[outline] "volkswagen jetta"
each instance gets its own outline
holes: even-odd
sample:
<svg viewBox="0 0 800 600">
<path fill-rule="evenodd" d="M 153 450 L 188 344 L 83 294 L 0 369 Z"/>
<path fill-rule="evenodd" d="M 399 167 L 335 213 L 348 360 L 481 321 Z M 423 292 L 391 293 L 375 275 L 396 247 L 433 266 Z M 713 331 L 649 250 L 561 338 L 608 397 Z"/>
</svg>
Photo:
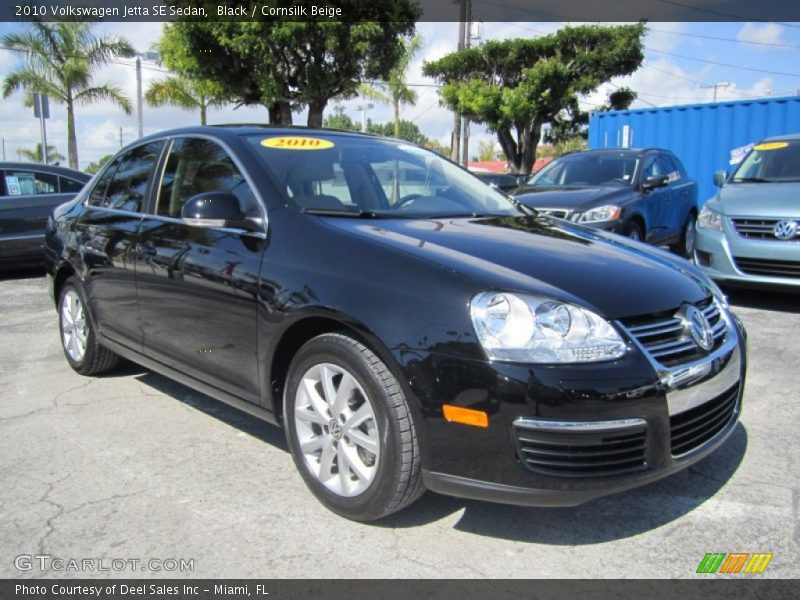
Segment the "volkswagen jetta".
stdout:
<svg viewBox="0 0 800 600">
<path fill-rule="evenodd" d="M 463 497 L 537 506 L 571 505 L 653 481 L 690 465 L 716 449 L 734 429 L 740 409 L 745 371 L 744 331 L 716 286 L 692 265 L 665 252 L 595 229 L 536 214 L 437 154 L 400 141 L 349 133 L 297 128 L 205 127 L 170 131 L 148 137 L 121 151 L 74 200 L 56 209 L 46 237 L 49 287 L 56 303 L 64 354 L 71 367 L 85 376 L 109 371 L 122 356 L 283 427 L 297 468 L 312 492 L 329 508 L 351 519 L 374 520 L 410 504 L 426 489 Z"/>
</svg>

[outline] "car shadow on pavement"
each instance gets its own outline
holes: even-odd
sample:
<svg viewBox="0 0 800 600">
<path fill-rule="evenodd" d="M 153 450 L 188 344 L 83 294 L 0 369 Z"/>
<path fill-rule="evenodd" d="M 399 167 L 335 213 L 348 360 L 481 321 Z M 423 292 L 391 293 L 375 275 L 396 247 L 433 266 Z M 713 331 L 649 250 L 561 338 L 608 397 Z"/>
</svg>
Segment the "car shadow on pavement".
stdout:
<svg viewBox="0 0 800 600">
<path fill-rule="evenodd" d="M 531 508 L 457 499 L 429 493 L 408 509 L 380 521 L 376 525 L 395 528 L 412 527 L 439 520 L 462 509 L 463 513 L 453 528 L 460 531 L 514 541 L 560 545 L 577 545 L 601 543 L 633 536 L 668 524 L 695 509 L 714 496 L 734 474 L 743 460 L 747 444 L 747 432 L 740 422 L 725 444 L 710 456 L 681 472 L 643 487 L 601 498 L 577 507 L 565 508 Z"/>
<path fill-rule="evenodd" d="M 728 288 L 724 290 L 727 295 L 734 311 L 738 307 L 744 307 L 763 310 L 796 313 L 800 313 L 800 294 L 791 292 L 784 292 L 769 290 L 767 291 L 755 289 L 737 288 Z"/>
<path fill-rule="evenodd" d="M 136 380 L 187 405 L 243 432 L 255 438 L 284 451 L 289 452 L 283 432 L 279 427 L 230 406 L 166 377 L 134 365 L 132 368 L 141 368 L 141 374 L 136 376 Z"/>
<path fill-rule="evenodd" d="M 716 452 L 686 470 L 643 487 L 595 500 L 577 507 L 561 508 L 530 508 L 459 499 L 428 492 L 409 508 L 370 524 L 377 527 L 396 528 L 409 528 L 433 523 L 463 510 L 454 528 L 469 533 L 522 542 L 570 545 L 594 544 L 629 537 L 666 525 L 693 510 L 715 495 L 735 473 L 743 459 L 747 445 L 747 432 L 739 422 L 730 437 Z M 289 451 L 281 428 L 232 407 L 156 373 L 132 365 L 128 374 L 135 374 L 136 380 L 199 411 L 285 452 Z"/>
<path fill-rule="evenodd" d="M 30 268 L 6 268 L 0 269 L 0 282 L 12 280 L 44 278 L 45 274 L 45 269 L 42 267 L 32 267 Z"/>
</svg>

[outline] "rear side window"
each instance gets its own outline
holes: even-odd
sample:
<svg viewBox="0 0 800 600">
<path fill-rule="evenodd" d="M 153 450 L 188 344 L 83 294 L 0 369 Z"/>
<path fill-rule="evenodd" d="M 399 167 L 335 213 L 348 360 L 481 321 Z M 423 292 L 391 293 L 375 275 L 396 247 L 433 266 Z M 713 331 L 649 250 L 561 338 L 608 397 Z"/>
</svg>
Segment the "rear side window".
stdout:
<svg viewBox="0 0 800 600">
<path fill-rule="evenodd" d="M 160 215 L 179 218 L 184 204 L 188 199 L 197 194 L 214 191 L 231 192 L 238 198 L 242 211 L 246 214 L 258 214 L 258 207 L 253 194 L 244 176 L 228 154 L 220 145 L 211 140 L 198 138 L 181 138 L 174 141 L 168 157 L 157 200 L 156 213 Z"/>
<path fill-rule="evenodd" d="M 81 191 L 85 184 L 68 178 L 63 177 L 59 177 L 60 187 L 60 193 L 77 193 Z"/>
<path fill-rule="evenodd" d="M 21 196 L 58 193 L 58 177 L 51 174 L 22 170 L 6 170 L 4 174 L 5 191 L 8 196 Z"/>
<path fill-rule="evenodd" d="M 141 212 L 146 198 L 148 182 L 156 167 L 162 144 L 161 142 L 153 142 L 148 144 L 135 148 L 114 160 L 104 172 L 93 189 L 88 201 L 89 205 L 98 206 L 134 212 Z"/>
</svg>

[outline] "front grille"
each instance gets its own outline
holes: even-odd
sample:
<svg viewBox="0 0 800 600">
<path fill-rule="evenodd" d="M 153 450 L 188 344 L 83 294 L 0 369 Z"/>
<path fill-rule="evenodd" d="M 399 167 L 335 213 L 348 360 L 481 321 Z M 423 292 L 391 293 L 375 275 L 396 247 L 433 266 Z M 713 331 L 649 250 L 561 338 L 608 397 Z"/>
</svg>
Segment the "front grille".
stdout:
<svg viewBox="0 0 800 600">
<path fill-rule="evenodd" d="M 569 211 L 561 209 L 536 208 L 537 212 L 541 215 L 561 219 L 568 219 Z"/>
<path fill-rule="evenodd" d="M 700 359 L 707 355 L 693 340 L 683 319 L 678 316 L 678 308 L 669 316 L 641 317 L 623 320 L 623 324 L 653 358 L 665 366 L 674 366 Z M 716 302 L 709 298 L 696 305 L 701 309 L 712 328 L 714 339 L 714 345 L 708 352 L 712 352 L 723 343 L 728 329 Z"/>
<path fill-rule="evenodd" d="M 646 424 L 642 422 L 622 429 L 603 431 L 579 431 L 559 432 L 539 431 L 515 425 L 514 433 L 518 456 L 524 466 L 533 472 L 564 477 L 608 477 L 637 471 L 646 467 Z"/>
<path fill-rule="evenodd" d="M 739 383 L 733 387 L 710 401 L 689 410 L 670 417 L 671 450 L 672 456 L 679 456 L 692 451 L 711 439 L 727 427 L 735 417 L 739 393 Z"/>
<path fill-rule="evenodd" d="M 754 275 L 777 277 L 800 278 L 800 261 L 783 261 L 767 259 L 759 259 L 740 257 L 734 257 L 737 268 L 744 273 Z"/>
<path fill-rule="evenodd" d="M 795 237 L 788 240 L 782 240 L 774 235 L 773 229 L 776 224 L 784 219 L 769 219 L 747 218 L 732 218 L 731 220 L 738 235 L 744 238 L 751 239 L 779 241 L 787 241 L 800 240 L 800 227 Z"/>
</svg>

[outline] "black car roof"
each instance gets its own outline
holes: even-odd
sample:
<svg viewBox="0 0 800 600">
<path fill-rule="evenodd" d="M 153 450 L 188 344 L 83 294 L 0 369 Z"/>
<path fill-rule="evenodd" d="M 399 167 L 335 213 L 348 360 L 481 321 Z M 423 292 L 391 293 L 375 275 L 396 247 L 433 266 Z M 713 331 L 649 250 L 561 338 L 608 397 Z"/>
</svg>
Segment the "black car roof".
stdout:
<svg viewBox="0 0 800 600">
<path fill-rule="evenodd" d="M 9 169 L 32 170 L 44 173 L 69 177 L 83 182 L 87 182 L 91 179 L 91 175 L 69 168 L 58 165 L 45 165 L 40 163 L 22 162 L 0 161 L 0 169 Z"/>
<path fill-rule="evenodd" d="M 609 147 L 607 148 L 602 148 L 592 149 L 571 153 L 570 155 L 607 153 L 622 154 L 627 154 L 635 156 L 639 156 L 652 151 L 672 154 L 671 151 L 661 148 L 654 147 L 636 148 L 623 148 Z"/>
<path fill-rule="evenodd" d="M 213 135 L 223 138 L 231 136 L 239 136 L 278 133 L 296 132 L 306 134 L 316 133 L 324 135 L 333 133 L 355 137 L 361 137 L 369 139 L 379 138 L 386 139 L 385 137 L 374 134 L 335 129 L 309 127 L 297 125 L 244 124 L 214 124 L 216 125 L 196 126 L 164 130 L 135 141 L 137 143 L 151 139 L 156 139 L 176 135 L 199 134 Z"/>
</svg>

